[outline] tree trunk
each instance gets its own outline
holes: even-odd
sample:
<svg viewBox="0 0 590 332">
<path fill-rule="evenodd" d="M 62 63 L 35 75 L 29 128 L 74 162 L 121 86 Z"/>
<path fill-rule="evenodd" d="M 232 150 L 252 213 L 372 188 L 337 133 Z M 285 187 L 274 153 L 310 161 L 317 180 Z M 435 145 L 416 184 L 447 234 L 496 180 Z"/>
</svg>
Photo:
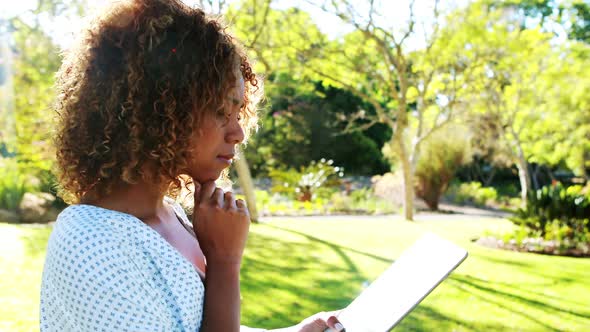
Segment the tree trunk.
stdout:
<svg viewBox="0 0 590 332">
<path fill-rule="evenodd" d="M 529 170 L 528 163 L 524 157 L 522 151 L 519 151 L 517 165 L 521 189 L 522 207 L 526 206 L 528 194 L 528 192 L 531 187 Z"/>
<path fill-rule="evenodd" d="M 484 179 L 485 178 L 483 182 L 484 186 L 488 187 L 490 186 L 497 171 L 497 169 L 491 165 L 492 169 L 489 176 L 485 177 L 484 175 Z"/>
<path fill-rule="evenodd" d="M 531 180 L 532 178 L 532 189 L 535 190 L 539 189 L 540 187 L 540 183 L 538 177 L 540 166 L 538 165 L 534 166 L 529 164 L 529 165 L 533 170 Z"/>
<path fill-rule="evenodd" d="M 401 133 L 393 137 L 397 138 L 394 143 L 398 150 L 400 160 L 402 165 L 402 169 L 404 181 L 404 211 L 405 219 L 409 221 L 413 221 L 414 207 L 414 173 L 408 153 L 402 137 Z"/>
<path fill-rule="evenodd" d="M 588 171 L 587 173 L 585 166 L 586 162 L 585 158 L 582 158 L 581 162 L 581 166 L 580 168 L 581 172 L 581 176 L 585 181 L 589 181 Z"/>
<path fill-rule="evenodd" d="M 256 205 L 256 200 L 253 182 L 250 173 L 248 164 L 243 153 L 240 150 L 239 156 L 235 161 L 236 170 L 238 175 L 238 180 L 243 191 L 246 199 L 246 201 L 252 222 L 258 222 L 258 215 Z"/>
</svg>

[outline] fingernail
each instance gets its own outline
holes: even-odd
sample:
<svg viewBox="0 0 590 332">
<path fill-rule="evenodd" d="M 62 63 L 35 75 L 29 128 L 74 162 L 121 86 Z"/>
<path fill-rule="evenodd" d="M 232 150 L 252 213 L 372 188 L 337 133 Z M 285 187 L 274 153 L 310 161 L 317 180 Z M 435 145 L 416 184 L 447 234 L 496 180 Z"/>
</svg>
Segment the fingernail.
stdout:
<svg viewBox="0 0 590 332">
<path fill-rule="evenodd" d="M 334 326 L 336 330 L 336 331 L 340 332 L 344 331 L 344 326 L 342 324 L 338 322 L 338 324 L 337 322 Z"/>
</svg>

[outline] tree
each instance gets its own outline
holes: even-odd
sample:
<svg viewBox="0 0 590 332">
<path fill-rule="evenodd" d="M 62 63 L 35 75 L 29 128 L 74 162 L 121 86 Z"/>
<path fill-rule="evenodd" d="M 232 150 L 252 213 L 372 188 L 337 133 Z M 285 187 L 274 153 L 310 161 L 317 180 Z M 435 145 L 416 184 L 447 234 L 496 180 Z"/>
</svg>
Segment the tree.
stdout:
<svg viewBox="0 0 590 332">
<path fill-rule="evenodd" d="M 257 68 L 263 74 L 270 75 L 272 71 L 279 72 L 282 67 L 287 68 L 292 64 L 291 60 L 299 55 L 286 52 L 284 46 L 297 42 L 289 31 L 305 31 L 309 17 L 306 13 L 295 10 L 290 13 L 275 11 L 270 8 L 271 0 L 245 0 L 227 8 L 226 18 L 232 23 L 233 29 L 237 36 L 253 54 L 260 64 Z M 235 169 L 238 171 L 248 169 L 244 153 L 237 163 L 242 163 Z M 255 197 L 249 194 L 246 198 L 248 205 L 252 208 L 255 204 Z M 246 194 L 254 192 L 253 187 L 243 188 Z M 239 181 L 243 185 L 248 185 L 252 183 L 251 179 Z M 250 176 L 250 172 L 239 172 L 238 177 Z M 289 27 L 289 29 L 280 29 L 280 25 Z M 271 82 L 265 82 L 267 87 L 272 86 Z M 322 36 L 316 28 L 316 36 Z M 277 48 L 282 48 L 278 53 Z M 302 27 L 304 29 L 296 29 Z"/>
<path fill-rule="evenodd" d="M 560 55 L 559 64 L 544 73 L 545 78 L 537 83 L 545 92 L 547 108 L 546 121 L 546 127 L 543 135 L 536 139 L 532 149 L 532 161 L 556 166 L 563 163 L 577 175 L 587 180 L 590 178 L 586 169 L 590 169 L 590 94 L 587 93 L 590 89 L 590 44 L 572 41 L 559 49 Z"/>
<path fill-rule="evenodd" d="M 226 19 L 232 23 L 232 30 L 239 36 L 251 35 L 258 36 L 265 30 L 266 26 L 265 22 L 270 8 L 271 0 L 258 0 L 244 1 L 238 5 L 239 10 L 235 10 L 229 6 L 229 1 L 221 0 L 199 0 L 198 6 L 209 13 L 217 15 L 225 15 Z M 256 208 L 256 201 L 254 187 L 249 165 L 244 152 L 240 150 L 239 155 L 235 163 L 235 169 L 238 175 L 238 180 L 244 193 L 251 217 L 255 223 L 258 219 L 258 214 Z M 257 37 L 245 43 L 248 49 L 255 49 Z M 246 17 L 246 23 L 241 25 L 236 24 L 233 20 L 237 17 Z M 243 42 L 247 41 L 244 37 L 239 39 Z M 248 15 L 241 15 L 244 13 L 248 13 Z M 257 14 L 262 12 L 262 16 Z M 261 11 L 257 9 L 262 8 Z"/>
<path fill-rule="evenodd" d="M 257 70 L 270 79 L 272 73 L 280 73 L 289 72 L 291 76 L 299 81 L 302 73 L 296 65 L 302 62 L 322 45 L 327 42 L 327 38 L 315 25 L 308 13 L 297 8 L 291 8 L 284 10 L 276 10 L 271 7 L 271 0 L 243 0 L 228 8 L 226 15 L 227 19 L 232 23 L 232 29 L 236 35 L 245 45 L 254 59 L 258 61 Z M 313 85 L 304 81 L 296 84 L 307 83 L 307 89 L 313 89 Z M 276 82 L 269 81 L 267 85 L 272 85 Z"/>
<path fill-rule="evenodd" d="M 590 3 L 586 2 L 582 0 L 578 0 L 573 2 L 569 8 L 569 16 L 571 25 L 568 34 L 569 38 L 583 42 L 590 45 Z"/>
<path fill-rule="evenodd" d="M 484 187 L 490 186 L 500 168 L 510 168 L 513 164 L 513 160 L 510 149 L 502 138 L 502 128 L 497 114 L 493 113 L 482 113 L 470 112 L 466 117 L 464 121 L 472 133 L 470 143 L 473 155 L 473 161 L 464 168 L 462 173 L 466 176 L 465 180 L 469 182 L 473 181 L 477 181 L 482 183 Z"/>
<path fill-rule="evenodd" d="M 452 47 L 462 44 L 456 41 L 467 37 L 466 33 L 456 35 L 457 26 L 448 19 L 443 29 L 444 18 L 439 10 L 438 1 L 433 2 L 431 22 L 420 22 L 414 15 L 414 1 L 410 1 L 407 25 L 401 31 L 392 25 L 385 15 L 384 2 L 372 1 L 362 8 L 362 13 L 349 0 L 323 1 L 319 6 L 324 10 L 337 16 L 355 29 L 341 40 L 326 43 L 317 56 L 303 63 L 314 74 L 325 82 L 348 90 L 362 98 L 373 106 L 375 112 L 371 114 L 362 110 L 352 120 L 363 119 L 369 121 L 361 126 L 365 128 L 380 122 L 390 127 L 393 133 L 388 145 L 396 152 L 404 177 L 404 215 L 407 220 L 412 220 L 414 211 L 414 174 L 419 161 L 421 145 L 431 135 L 451 122 L 465 110 L 462 100 L 471 88 L 469 83 L 474 73 L 482 69 L 476 59 L 469 63 L 463 53 L 469 50 Z M 422 32 L 415 27 L 422 23 Z M 416 47 L 421 41 L 423 45 Z"/>
<path fill-rule="evenodd" d="M 10 148 L 17 159 L 19 168 L 21 172 L 37 176 L 48 174 L 52 166 L 53 156 L 50 139 L 53 126 L 53 113 L 50 108 L 54 98 L 53 90 L 54 74 L 59 67 L 60 63 L 58 48 L 50 37 L 41 28 L 26 23 L 19 18 L 13 18 L 10 23 L 15 30 L 13 34 L 16 53 L 14 57 L 13 82 L 14 93 L 15 144 Z"/>
<path fill-rule="evenodd" d="M 8 21 L 0 19 L 0 57 L 2 61 L 0 64 L 0 129 L 0 158 L 4 158 L 14 156 L 16 149 L 16 127 L 14 111 L 13 68 L 13 48 L 11 34 L 12 30 Z"/>
<path fill-rule="evenodd" d="M 538 26 L 542 27 L 544 31 L 558 34 L 565 29 L 569 39 L 583 42 L 589 45 L 590 41 L 590 2 L 583 0 L 571 0 L 567 1 L 545 0 L 493 0 L 488 2 L 491 9 L 508 9 L 513 12 L 512 16 L 519 21 L 520 27 L 522 29 Z"/>
<path fill-rule="evenodd" d="M 380 174 L 389 170 L 389 165 L 380 152 L 380 148 L 390 135 L 386 126 L 374 126 L 366 131 L 356 131 L 348 132 L 344 130 L 344 123 L 338 119 L 354 113 L 359 109 L 372 107 L 356 96 L 345 90 L 332 87 L 325 87 L 319 82 L 315 84 L 315 89 L 309 92 L 300 88 L 288 73 L 277 73 L 270 76 L 273 87 L 267 95 L 269 101 L 268 112 L 263 112 L 259 131 L 250 141 L 246 152 L 255 176 L 267 175 L 271 169 L 293 168 L 297 169 L 322 158 L 334 160 L 335 164 L 345 168 L 348 175 L 367 175 Z"/>
<path fill-rule="evenodd" d="M 526 204 L 528 193 L 532 186 L 531 163 L 556 165 L 565 159 L 571 159 L 572 152 L 578 157 L 577 168 L 587 152 L 587 127 L 578 120 L 586 118 L 587 109 L 583 97 L 590 86 L 583 73 L 585 62 L 579 58 L 577 62 L 572 56 L 569 43 L 557 43 L 552 34 L 545 32 L 542 25 L 526 26 L 523 18 L 504 8 L 493 10 L 488 7 L 488 11 L 492 13 L 483 23 L 490 28 L 484 32 L 485 40 L 470 45 L 487 54 L 486 68 L 480 78 L 481 92 L 473 96 L 471 105 L 473 110 L 486 115 L 497 122 L 496 128 L 500 128 L 500 138 L 509 149 L 509 153 L 518 169 L 522 201 Z M 575 139 L 576 143 L 569 139 L 572 133 L 577 133 Z M 563 110 L 568 108 L 568 114 L 564 116 Z M 570 88 L 575 79 L 576 88 Z M 564 148 L 557 151 L 556 146 Z"/>
<path fill-rule="evenodd" d="M 526 203 L 528 192 L 531 188 L 531 179 L 529 165 L 529 161 L 531 157 L 530 148 L 540 134 L 539 127 L 533 125 L 543 122 L 543 91 L 538 90 L 536 82 L 541 79 L 541 74 L 549 65 L 547 58 L 550 52 L 549 37 L 537 30 L 518 30 L 510 32 L 503 27 L 495 36 L 487 47 L 499 47 L 496 61 L 488 64 L 489 74 L 483 78 L 485 89 L 482 95 L 483 107 L 482 111 L 495 114 L 495 118 L 500 124 L 502 138 L 509 147 L 518 170 L 521 189 L 521 199 Z M 494 42 L 499 42 L 493 46 L 489 45 Z M 525 64 L 522 59 L 528 59 Z"/>
</svg>

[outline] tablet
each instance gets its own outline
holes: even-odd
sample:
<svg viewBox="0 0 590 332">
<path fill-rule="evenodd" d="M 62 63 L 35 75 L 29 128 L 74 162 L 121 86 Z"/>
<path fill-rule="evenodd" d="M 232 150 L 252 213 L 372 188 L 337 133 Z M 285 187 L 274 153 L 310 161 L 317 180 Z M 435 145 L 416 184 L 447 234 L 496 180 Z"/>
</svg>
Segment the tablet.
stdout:
<svg viewBox="0 0 590 332">
<path fill-rule="evenodd" d="M 372 283 L 349 305 L 339 313 L 338 318 L 348 332 L 387 332 L 396 325 L 457 267 L 467 256 L 467 251 L 460 247 L 431 233 L 427 233 L 405 251 L 401 255 L 391 266 Z"/>
</svg>

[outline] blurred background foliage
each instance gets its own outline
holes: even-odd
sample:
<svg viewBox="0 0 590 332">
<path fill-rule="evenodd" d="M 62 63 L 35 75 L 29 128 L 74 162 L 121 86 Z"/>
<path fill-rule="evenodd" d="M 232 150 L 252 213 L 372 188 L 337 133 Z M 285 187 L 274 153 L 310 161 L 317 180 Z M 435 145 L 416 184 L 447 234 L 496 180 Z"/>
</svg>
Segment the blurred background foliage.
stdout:
<svg viewBox="0 0 590 332">
<path fill-rule="evenodd" d="M 341 205 L 341 195 L 348 196 L 356 190 L 368 188 L 366 200 L 384 199 L 392 204 L 391 211 L 402 210 L 409 221 L 422 205 L 414 206 L 415 196 L 431 210 L 437 210 L 441 201 L 512 210 L 526 207 L 531 194 L 558 181 L 564 186 L 587 183 L 590 164 L 590 58 L 588 4 L 580 1 L 484 0 L 453 4 L 410 2 L 410 17 L 395 24 L 381 18 L 388 7 L 380 3 L 353 11 L 349 1 L 311 2 L 311 7 L 291 7 L 277 0 L 243 0 L 239 1 L 203 1 L 192 3 L 224 16 L 232 31 L 247 47 L 265 84 L 266 98 L 261 107 L 260 129 L 244 149 L 244 158 L 260 190 L 306 202 L 322 198 L 327 205 Z M 18 212 L 25 192 L 55 193 L 51 136 L 56 114 L 52 110 L 54 73 L 60 65 L 60 41 L 51 26 L 60 20 L 78 18 L 89 13 L 90 4 L 83 0 L 39 0 L 34 7 L 2 19 L 2 101 L 0 147 L 2 168 L 12 175 L 1 183 L 1 209 Z M 312 185 L 320 195 L 307 192 L 301 182 L 315 174 L 310 168 L 321 160 L 328 160 L 345 172 L 339 182 L 321 181 Z M 314 10 L 334 15 L 345 26 L 339 34 L 329 33 L 314 17 Z M 291 186 L 289 191 L 277 184 L 280 177 Z M 380 197 L 379 192 L 396 193 L 397 197 Z M 428 20 L 414 15 L 416 10 L 428 16 Z M 376 18 L 369 21 L 363 10 Z M 58 199 L 52 206 L 63 206 Z"/>
<path fill-rule="evenodd" d="M 583 0 L 543 0 L 385 1 L 374 1 L 186 0 L 226 19 L 233 34 L 246 46 L 264 83 L 266 97 L 260 108 L 260 128 L 243 150 L 243 160 L 253 177 L 255 204 L 261 216 L 386 215 L 393 220 L 413 220 L 415 211 L 432 218 L 451 216 L 445 222 L 389 223 L 377 216 L 367 222 L 288 219 L 279 226 L 255 225 L 249 264 L 257 273 L 245 276 L 245 289 L 259 297 L 257 285 L 282 279 L 265 266 L 257 269 L 257 260 L 288 266 L 317 261 L 308 255 L 336 254 L 351 270 L 341 270 L 343 276 L 356 276 L 345 283 L 322 279 L 334 272 L 321 270 L 336 260 L 328 260 L 307 270 L 315 273 L 301 278 L 348 289 L 350 294 L 333 300 L 330 296 L 300 306 L 301 299 L 288 300 L 297 292 L 284 292 L 273 297 L 288 304 L 281 309 L 307 313 L 319 303 L 326 307 L 345 304 L 364 280 L 347 255 L 368 266 L 372 278 L 394 257 L 387 251 L 393 243 L 400 251 L 407 241 L 427 228 L 437 230 L 469 247 L 476 254 L 468 274 L 455 276 L 450 282 L 459 286 L 434 299 L 432 309 L 421 305 L 404 325 L 413 331 L 413 322 L 429 331 L 443 325 L 450 330 L 574 330 L 590 324 L 587 300 L 581 298 L 588 293 L 587 262 L 485 251 L 470 240 L 511 250 L 574 256 L 590 256 L 590 2 Z M 60 49 L 71 43 L 71 36 L 58 35 L 58 27 L 72 26 L 74 31 L 96 3 L 85 0 L 37 0 L 27 9 L 19 4 L 0 3 L 0 223 L 48 223 L 66 206 L 55 194 L 54 155 L 51 139 L 56 117 L 52 107 L 54 74 L 61 64 Z M 21 239 L 33 256 L 0 256 L 9 277 L 39 268 L 50 226 L 2 225 L 9 240 L 0 242 L 11 250 Z M 274 311 L 251 303 L 245 317 L 253 322 L 272 316 L 270 326 L 285 324 L 293 315 L 271 315 Z M 464 220 L 451 213 L 473 208 L 479 213 L 507 216 L 510 221 Z M 303 256 L 268 257 L 267 247 L 276 245 L 289 254 L 301 251 Z M 380 255 L 364 253 L 383 245 Z M 235 191 L 242 196 L 248 192 L 236 184 Z M 543 285 L 548 293 L 539 294 L 537 285 Z M 3 308 L 12 308 L 12 302 L 1 302 Z M 466 310 L 465 301 L 477 303 Z M 448 300 L 458 303 L 448 310 Z M 301 240 L 315 250 L 300 246 Z M 21 261 L 36 265 L 20 267 Z M 519 289 L 506 289 L 515 283 Z"/>
</svg>

